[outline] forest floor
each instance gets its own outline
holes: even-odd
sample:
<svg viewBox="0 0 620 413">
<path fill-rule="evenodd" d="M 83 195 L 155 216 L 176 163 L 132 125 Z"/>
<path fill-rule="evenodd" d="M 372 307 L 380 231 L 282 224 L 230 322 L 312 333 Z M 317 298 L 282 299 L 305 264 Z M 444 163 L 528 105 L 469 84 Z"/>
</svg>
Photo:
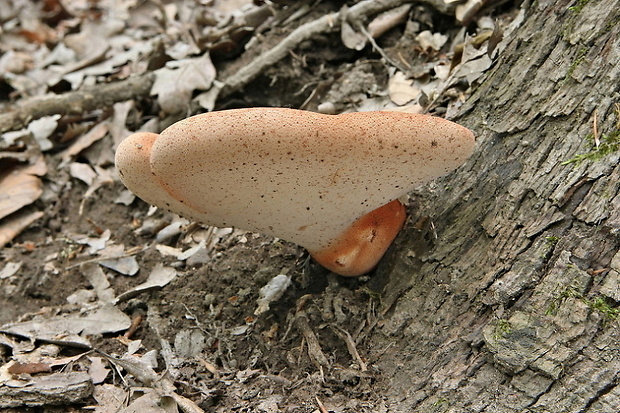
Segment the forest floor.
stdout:
<svg viewBox="0 0 620 413">
<path fill-rule="evenodd" d="M 375 348 L 370 337 L 386 312 L 380 312 L 382 281 L 379 277 L 342 278 L 315 265 L 302 248 L 284 241 L 235 229 L 204 227 L 148 206 L 124 188 L 113 165 L 114 147 L 133 130 L 159 130 L 193 112 L 252 106 L 279 106 L 334 113 L 402 107 L 448 117 L 456 113 L 472 87 L 491 65 L 493 52 L 517 12 L 513 4 L 481 10 L 458 9 L 466 28 L 455 18 L 454 3 L 405 4 L 380 20 L 360 16 L 361 26 L 345 19 L 338 31 L 331 26 L 294 44 L 279 63 L 266 63 L 265 53 L 281 46 L 294 29 L 343 11 L 344 1 L 273 2 L 229 1 L 185 1 L 165 2 L 49 0 L 43 2 L 11 1 L 0 9 L 0 107 L 1 111 L 0 170 L 0 406 L 10 411 L 109 411 L 370 412 L 390 411 L 382 398 L 382 373 L 375 362 L 387 348 Z M 259 289 L 280 274 L 288 276 L 279 296 L 259 301 Z M 122 99 L 100 87 L 132 77 L 141 85 L 122 91 L 129 96 Z M 47 96 L 45 113 L 33 113 L 32 98 Z M 378 45 L 373 48 L 361 27 L 365 27 Z M 114 104 L 97 106 L 108 97 Z M 85 88 L 96 98 L 90 103 Z M 242 75 L 253 67 L 257 73 Z"/>
</svg>

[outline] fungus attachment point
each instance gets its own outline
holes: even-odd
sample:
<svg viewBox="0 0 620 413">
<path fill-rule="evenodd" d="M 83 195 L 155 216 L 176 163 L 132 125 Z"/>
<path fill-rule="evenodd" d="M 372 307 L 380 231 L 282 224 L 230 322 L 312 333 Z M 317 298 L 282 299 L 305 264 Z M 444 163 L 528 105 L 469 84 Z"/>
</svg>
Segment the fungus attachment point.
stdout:
<svg viewBox="0 0 620 413">
<path fill-rule="evenodd" d="M 343 276 L 355 276 L 369 272 L 375 267 L 395 238 L 405 222 L 406 216 L 406 210 L 399 200 L 395 200 L 363 216 L 356 221 L 331 246 L 320 251 L 309 251 L 313 258 L 324 267 Z"/>
<path fill-rule="evenodd" d="M 473 134 L 464 127 L 437 117 L 395 112 L 366 112 L 330 115 L 280 108 L 254 108 L 205 113 L 178 122 L 159 134 L 137 133 L 124 140 L 117 149 L 116 162 L 123 183 L 145 201 L 205 224 L 222 227 L 231 226 L 263 233 L 296 243 L 306 248 L 316 260 L 334 272 L 349 276 L 360 275 L 374 268 L 401 228 L 405 219 L 405 208 L 397 199 L 419 185 L 446 174 L 461 165 L 472 154 L 474 143 Z"/>
</svg>

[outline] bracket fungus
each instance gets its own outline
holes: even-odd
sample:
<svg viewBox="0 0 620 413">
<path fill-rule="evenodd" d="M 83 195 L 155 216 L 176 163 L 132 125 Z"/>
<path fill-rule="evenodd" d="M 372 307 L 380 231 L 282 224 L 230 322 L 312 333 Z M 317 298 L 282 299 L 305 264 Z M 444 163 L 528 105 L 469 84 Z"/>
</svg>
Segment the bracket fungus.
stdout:
<svg viewBox="0 0 620 413">
<path fill-rule="evenodd" d="M 232 226 L 278 237 L 302 245 L 323 266 L 336 273 L 347 276 L 361 275 L 374 268 L 403 226 L 406 216 L 405 208 L 398 199 L 417 186 L 446 174 L 461 165 L 473 152 L 474 140 L 472 132 L 459 125 L 437 117 L 395 112 L 365 112 L 329 115 L 284 108 L 249 108 L 206 113 L 182 120 L 159 133 L 135 133 L 120 143 L 116 155 L 116 163 L 122 182 L 138 196 L 147 202 L 202 223 L 222 227 Z"/>
</svg>

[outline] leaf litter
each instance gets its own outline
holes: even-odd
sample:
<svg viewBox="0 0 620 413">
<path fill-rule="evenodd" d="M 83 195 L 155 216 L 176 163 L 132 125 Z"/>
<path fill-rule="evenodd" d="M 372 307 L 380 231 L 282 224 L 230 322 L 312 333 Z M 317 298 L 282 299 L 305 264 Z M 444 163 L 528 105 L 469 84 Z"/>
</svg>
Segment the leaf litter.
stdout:
<svg viewBox="0 0 620 413">
<path fill-rule="evenodd" d="M 432 22 L 439 12 L 431 6 L 414 7 L 406 2 L 369 19 L 340 19 L 338 37 L 331 37 L 329 24 L 323 35 L 343 57 L 352 49 L 359 56 L 346 62 L 304 44 L 287 52 L 289 63 L 266 70 L 261 81 L 268 87 L 251 87 L 231 97 L 225 94 L 227 80 L 236 67 L 250 67 L 263 61 L 264 53 L 297 28 L 339 11 L 326 2 L 238 1 L 166 2 L 48 0 L 42 5 L 14 2 L 2 10 L 0 37 L 0 107 L 8 113 L 27 99 L 61 96 L 121 80 L 153 74 L 153 82 L 148 95 L 84 111 L 81 100 L 69 101 L 60 111 L 11 129 L 4 122 L 0 142 L 0 242 L 1 246 L 0 297 L 8 310 L 0 314 L 0 407 L 82 404 L 95 411 L 227 411 L 242 406 L 259 411 L 305 411 L 324 406 L 315 404 L 317 383 L 331 389 L 330 405 L 339 410 L 370 411 L 338 389 L 348 385 L 348 394 L 367 395 L 375 374 L 363 339 L 371 330 L 375 303 L 359 279 L 347 285 L 320 276 L 310 283 L 303 250 L 279 240 L 227 228 L 205 228 L 143 204 L 121 186 L 113 166 L 113 148 L 132 131 L 157 131 L 194 110 L 261 104 L 295 106 L 334 113 L 357 110 L 402 110 L 452 115 L 502 52 L 502 40 L 518 27 L 524 16 L 513 11 L 491 17 L 477 15 L 481 2 L 433 1 L 437 8 L 469 24 L 467 29 Z M 335 370 L 346 368 L 358 384 L 338 380 Z M 247 397 L 253 387 L 266 396 Z"/>
</svg>

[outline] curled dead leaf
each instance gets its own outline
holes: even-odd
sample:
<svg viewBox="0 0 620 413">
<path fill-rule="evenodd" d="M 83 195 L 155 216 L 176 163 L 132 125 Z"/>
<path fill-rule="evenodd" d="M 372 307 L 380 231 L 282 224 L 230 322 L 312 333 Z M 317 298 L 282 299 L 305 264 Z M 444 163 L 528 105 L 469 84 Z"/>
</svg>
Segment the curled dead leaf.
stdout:
<svg viewBox="0 0 620 413">
<path fill-rule="evenodd" d="M 1 219 L 29 204 L 37 200 L 42 195 L 42 185 L 39 176 L 43 175 L 48 171 L 43 157 L 41 155 L 32 165 L 22 166 L 7 170 L 0 175 L 0 219 Z"/>
</svg>

